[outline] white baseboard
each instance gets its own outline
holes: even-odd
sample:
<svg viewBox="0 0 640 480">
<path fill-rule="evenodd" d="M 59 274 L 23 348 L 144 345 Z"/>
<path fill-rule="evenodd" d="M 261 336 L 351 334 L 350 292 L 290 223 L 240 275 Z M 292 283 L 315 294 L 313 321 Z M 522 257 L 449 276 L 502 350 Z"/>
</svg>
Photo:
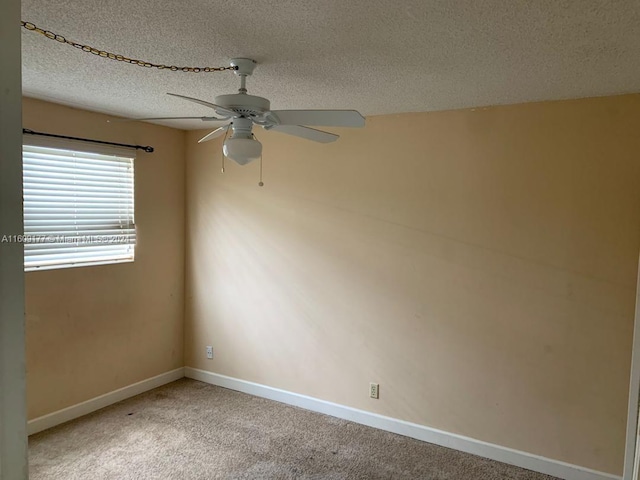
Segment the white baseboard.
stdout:
<svg viewBox="0 0 640 480">
<path fill-rule="evenodd" d="M 28 422 L 28 434 L 31 435 L 66 422 L 88 414 L 95 411 L 123 400 L 174 381 L 184 377 L 184 368 L 179 368 L 174 370 L 158 375 L 94 398 L 49 414 L 33 419 Z"/>
<path fill-rule="evenodd" d="M 185 376 L 196 380 L 310 410 L 398 434 L 498 461 L 567 480 L 621 480 L 620 476 L 600 472 L 575 465 L 539 456 L 428 427 L 291 392 L 190 367 L 176 369 L 122 388 L 58 411 L 29 421 L 28 426 L 29 435 L 42 431 L 90 413 L 123 400 L 179 379 Z"/>
<path fill-rule="evenodd" d="M 498 461 L 567 480 L 621 480 L 620 476 L 604 473 L 567 463 L 520 451 L 397 419 L 345 406 L 303 395 L 190 367 L 185 367 L 185 377 L 299 407 L 398 434 Z"/>
</svg>

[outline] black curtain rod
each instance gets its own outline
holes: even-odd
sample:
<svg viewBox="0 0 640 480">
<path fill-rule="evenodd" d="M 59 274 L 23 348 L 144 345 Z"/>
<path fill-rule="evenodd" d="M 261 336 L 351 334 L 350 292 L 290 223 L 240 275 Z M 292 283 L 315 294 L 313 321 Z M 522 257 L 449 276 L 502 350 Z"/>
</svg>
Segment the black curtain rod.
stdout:
<svg viewBox="0 0 640 480">
<path fill-rule="evenodd" d="M 28 129 L 23 129 L 23 134 L 35 135 L 42 136 L 65 139 L 81 141 L 123 147 L 142 150 L 146 152 L 150 153 L 154 152 L 154 148 L 150 146 L 146 146 L 126 144 L 96 140 L 76 137 L 67 136 L 38 132 Z"/>
</svg>

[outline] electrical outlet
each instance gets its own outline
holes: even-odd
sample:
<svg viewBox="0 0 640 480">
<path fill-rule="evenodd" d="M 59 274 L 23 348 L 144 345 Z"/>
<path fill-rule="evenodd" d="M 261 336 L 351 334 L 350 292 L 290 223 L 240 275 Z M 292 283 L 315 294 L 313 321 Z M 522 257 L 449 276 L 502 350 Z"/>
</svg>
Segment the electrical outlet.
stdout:
<svg viewBox="0 0 640 480">
<path fill-rule="evenodd" d="M 206 346 L 206 354 L 208 359 L 213 359 L 213 347 L 211 346 Z"/>
<path fill-rule="evenodd" d="M 370 383 L 370 388 L 369 393 L 370 391 L 370 397 L 374 399 L 378 399 L 379 397 L 379 384 L 375 383 Z"/>
</svg>

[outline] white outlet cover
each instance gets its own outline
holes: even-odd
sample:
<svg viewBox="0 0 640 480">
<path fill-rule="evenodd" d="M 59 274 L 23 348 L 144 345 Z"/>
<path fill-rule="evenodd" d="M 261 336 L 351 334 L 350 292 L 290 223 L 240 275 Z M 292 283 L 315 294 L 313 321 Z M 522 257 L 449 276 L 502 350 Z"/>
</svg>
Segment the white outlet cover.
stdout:
<svg viewBox="0 0 640 480">
<path fill-rule="evenodd" d="M 379 384 L 375 383 L 370 383 L 370 387 L 369 391 L 370 393 L 370 398 L 377 399 L 379 398 Z"/>
</svg>

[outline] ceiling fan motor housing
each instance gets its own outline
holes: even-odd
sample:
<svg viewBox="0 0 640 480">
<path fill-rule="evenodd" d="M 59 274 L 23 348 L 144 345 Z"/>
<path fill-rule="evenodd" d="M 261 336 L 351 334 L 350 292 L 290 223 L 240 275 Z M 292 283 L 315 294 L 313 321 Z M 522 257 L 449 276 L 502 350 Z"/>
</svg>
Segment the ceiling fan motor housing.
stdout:
<svg viewBox="0 0 640 480">
<path fill-rule="evenodd" d="M 252 117 L 260 116 L 266 112 L 270 111 L 270 102 L 266 98 L 245 94 L 228 94 L 215 97 L 215 104 L 216 104 L 236 112 L 241 116 Z"/>
</svg>

